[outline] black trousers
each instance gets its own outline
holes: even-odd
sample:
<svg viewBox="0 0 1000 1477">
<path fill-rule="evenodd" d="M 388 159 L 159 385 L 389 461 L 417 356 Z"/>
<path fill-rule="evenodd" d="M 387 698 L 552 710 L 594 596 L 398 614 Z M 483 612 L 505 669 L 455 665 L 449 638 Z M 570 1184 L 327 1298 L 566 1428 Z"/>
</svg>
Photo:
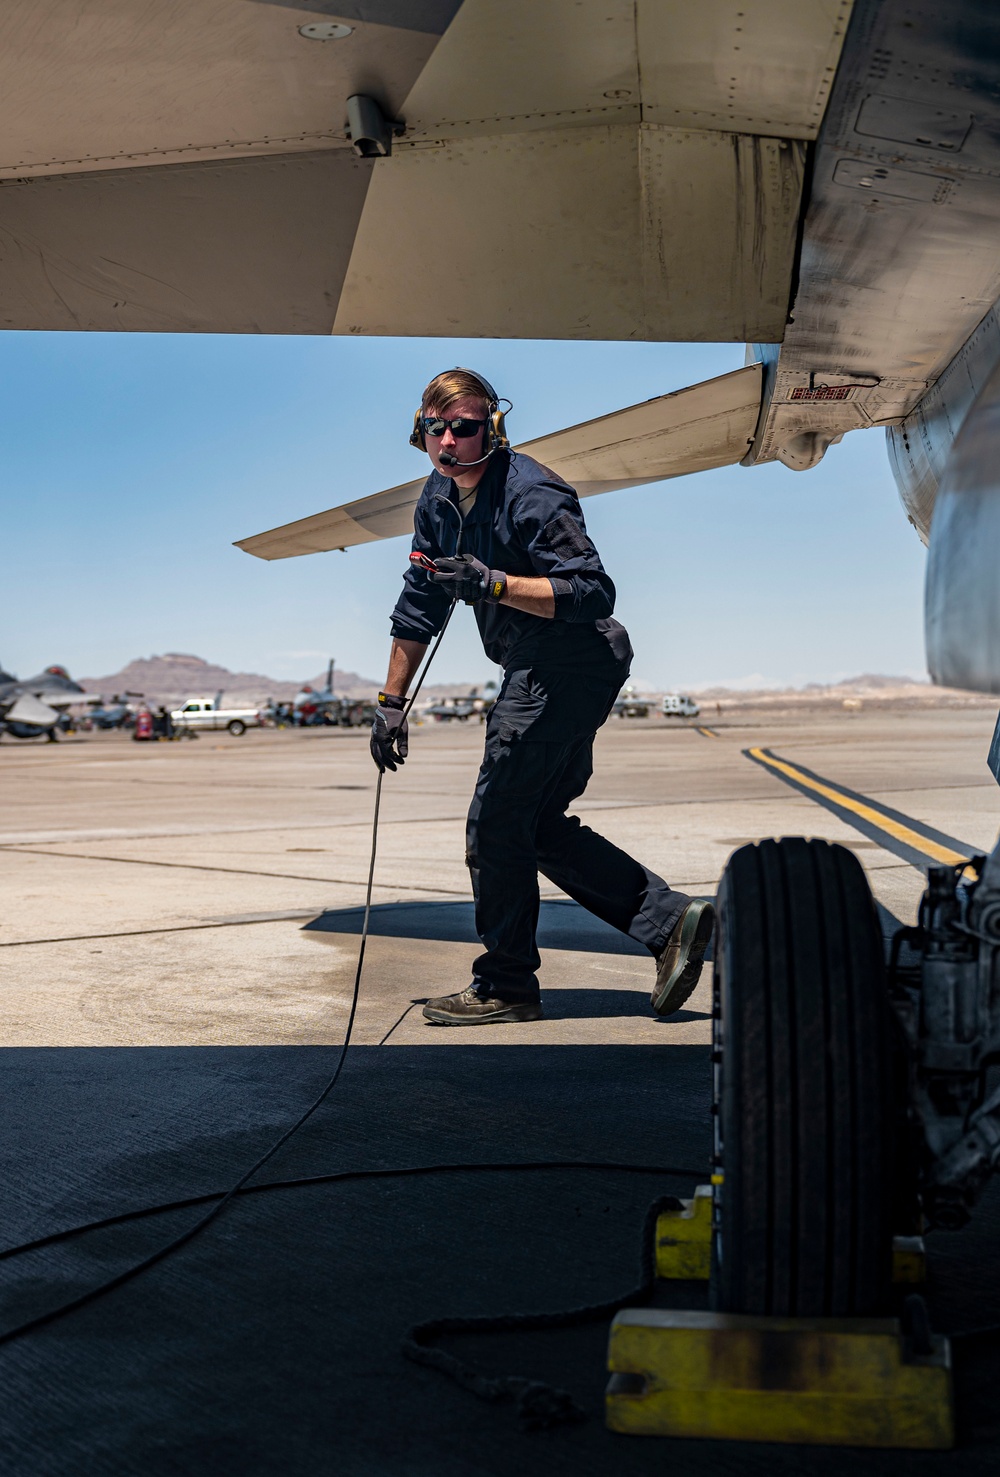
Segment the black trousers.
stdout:
<svg viewBox="0 0 1000 1477">
<path fill-rule="evenodd" d="M 509 672 L 487 722 L 485 754 L 468 817 L 467 854 L 475 899 L 477 931 L 486 951 L 473 962 L 474 980 L 482 993 L 512 1000 L 537 1000 L 539 990 L 536 972 L 540 963 L 535 938 L 539 907 L 538 872 L 597 916 L 659 954 L 689 898 L 565 811 L 584 791 L 591 776 L 593 737 L 610 712 L 621 683 L 566 672 L 552 673 L 534 669 Z"/>
</svg>

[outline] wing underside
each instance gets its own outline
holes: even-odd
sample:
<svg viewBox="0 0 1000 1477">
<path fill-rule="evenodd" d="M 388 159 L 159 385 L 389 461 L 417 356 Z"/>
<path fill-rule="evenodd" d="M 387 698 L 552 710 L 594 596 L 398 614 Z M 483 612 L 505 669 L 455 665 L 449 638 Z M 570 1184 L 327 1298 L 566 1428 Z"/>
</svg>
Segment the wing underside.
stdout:
<svg viewBox="0 0 1000 1477">
<path fill-rule="evenodd" d="M 802 194 L 804 153 L 822 118 L 850 9 L 848 0 L 762 0 L 738 12 L 728 0 L 348 0 L 336 6 L 338 40 L 310 41 L 299 32 L 335 5 L 276 0 L 49 0 L 41 26 L 35 0 L 5 0 L 0 24 L 0 326 L 13 328 L 779 341 L 785 325 Z M 407 126 L 388 158 L 357 159 L 346 131 L 346 98 L 360 90 Z M 423 289 L 443 263 L 448 258 L 449 300 L 445 312 Z"/>
</svg>

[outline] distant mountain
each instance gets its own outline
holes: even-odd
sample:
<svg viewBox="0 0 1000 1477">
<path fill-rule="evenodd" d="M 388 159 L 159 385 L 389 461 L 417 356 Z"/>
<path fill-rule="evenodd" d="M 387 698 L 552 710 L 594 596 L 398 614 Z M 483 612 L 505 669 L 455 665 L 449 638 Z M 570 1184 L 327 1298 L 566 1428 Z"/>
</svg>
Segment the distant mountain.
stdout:
<svg viewBox="0 0 1000 1477">
<path fill-rule="evenodd" d="M 882 674 L 870 674 L 866 673 L 834 685 L 839 687 L 864 689 L 873 692 L 882 689 L 889 690 L 902 687 L 926 687 L 930 685 L 929 679 L 909 676 L 900 677 Z"/>
<path fill-rule="evenodd" d="M 759 696 L 776 697 L 795 696 L 811 698 L 836 697 L 846 694 L 864 694 L 889 696 L 909 694 L 911 691 L 929 693 L 936 691 L 927 679 L 879 674 L 864 674 L 830 683 L 810 682 L 797 686 L 784 686 L 775 682 L 768 682 L 762 677 L 749 677 L 730 684 L 693 685 L 689 690 L 707 697 L 735 696 L 740 697 Z"/>
<path fill-rule="evenodd" d="M 269 697 L 279 700 L 290 700 L 305 684 L 322 690 L 326 683 L 326 669 L 316 676 L 295 681 L 276 679 L 259 673 L 235 672 L 191 654 L 167 653 L 131 661 L 118 672 L 104 676 L 79 678 L 80 683 L 89 692 L 99 693 L 106 697 L 127 692 L 137 693 L 154 702 L 176 705 L 191 696 L 211 695 L 222 689 L 227 703 L 254 705 Z M 378 690 L 379 683 L 353 672 L 335 669 L 335 691 L 346 696 L 368 696 Z"/>
<path fill-rule="evenodd" d="M 279 701 L 289 701 L 306 685 L 318 690 L 326 689 L 326 667 L 316 676 L 293 681 L 277 679 L 258 673 L 236 672 L 191 654 L 167 653 L 131 661 L 118 672 L 104 676 L 76 678 L 87 692 L 100 694 L 107 699 L 128 692 L 141 695 L 154 704 L 178 706 L 188 697 L 213 695 L 221 690 L 228 705 L 255 706 L 270 698 Z M 338 695 L 362 698 L 375 697 L 382 682 L 337 667 L 334 676 L 334 687 Z M 422 697 L 444 697 L 465 695 L 473 689 L 473 683 L 442 683 L 423 686 Z"/>
<path fill-rule="evenodd" d="M 692 688 L 702 703 L 713 702 L 728 710 L 747 708 L 773 709 L 781 707 L 798 709 L 835 707 L 886 706 L 895 708 L 972 707 L 994 707 L 997 699 L 985 694 L 936 686 L 927 680 L 914 677 L 867 673 L 832 683 L 810 683 L 797 687 L 764 686 L 763 680 L 747 679 L 745 683 Z"/>
</svg>

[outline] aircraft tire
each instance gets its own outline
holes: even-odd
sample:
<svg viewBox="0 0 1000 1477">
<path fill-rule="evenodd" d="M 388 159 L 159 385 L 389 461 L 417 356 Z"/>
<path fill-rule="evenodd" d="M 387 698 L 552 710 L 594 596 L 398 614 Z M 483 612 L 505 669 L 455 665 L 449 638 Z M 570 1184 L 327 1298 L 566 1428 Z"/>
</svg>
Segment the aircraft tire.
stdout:
<svg viewBox="0 0 1000 1477">
<path fill-rule="evenodd" d="M 227 729 L 230 734 L 234 736 L 242 736 L 246 730 L 246 724 L 240 720 L 234 719 L 227 724 Z"/>
<path fill-rule="evenodd" d="M 715 1128 L 712 1300 L 716 1310 L 757 1315 L 840 1317 L 882 1314 L 890 1307 L 894 1188 L 894 1121 L 889 1016 L 881 935 L 865 873 L 851 851 L 822 841 L 787 838 L 741 847 L 730 859 L 720 885 L 713 1032 L 713 1108 Z"/>
</svg>

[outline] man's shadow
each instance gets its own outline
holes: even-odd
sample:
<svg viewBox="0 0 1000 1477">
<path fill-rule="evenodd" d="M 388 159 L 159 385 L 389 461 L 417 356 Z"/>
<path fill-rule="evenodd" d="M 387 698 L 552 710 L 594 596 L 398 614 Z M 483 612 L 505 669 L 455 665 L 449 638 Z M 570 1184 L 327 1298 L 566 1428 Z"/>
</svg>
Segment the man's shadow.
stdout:
<svg viewBox="0 0 1000 1477">
<path fill-rule="evenodd" d="M 652 956 L 645 947 L 593 915 L 572 900 L 542 900 L 536 939 L 540 948 L 594 954 L 638 957 L 650 961 L 650 990 L 652 989 Z M 410 901 L 375 905 L 371 908 L 369 930 L 370 936 L 477 944 L 472 901 Z M 664 1018 L 652 1016 L 649 990 L 557 987 L 542 988 L 546 1018 L 552 1020 L 625 1018 L 648 1013 L 651 1018 L 666 1024 L 709 1019 L 706 1013 L 684 1009 Z M 305 925 L 303 932 L 327 934 L 361 934 L 364 908 L 330 909 Z M 704 957 L 712 959 L 712 945 Z"/>
</svg>

